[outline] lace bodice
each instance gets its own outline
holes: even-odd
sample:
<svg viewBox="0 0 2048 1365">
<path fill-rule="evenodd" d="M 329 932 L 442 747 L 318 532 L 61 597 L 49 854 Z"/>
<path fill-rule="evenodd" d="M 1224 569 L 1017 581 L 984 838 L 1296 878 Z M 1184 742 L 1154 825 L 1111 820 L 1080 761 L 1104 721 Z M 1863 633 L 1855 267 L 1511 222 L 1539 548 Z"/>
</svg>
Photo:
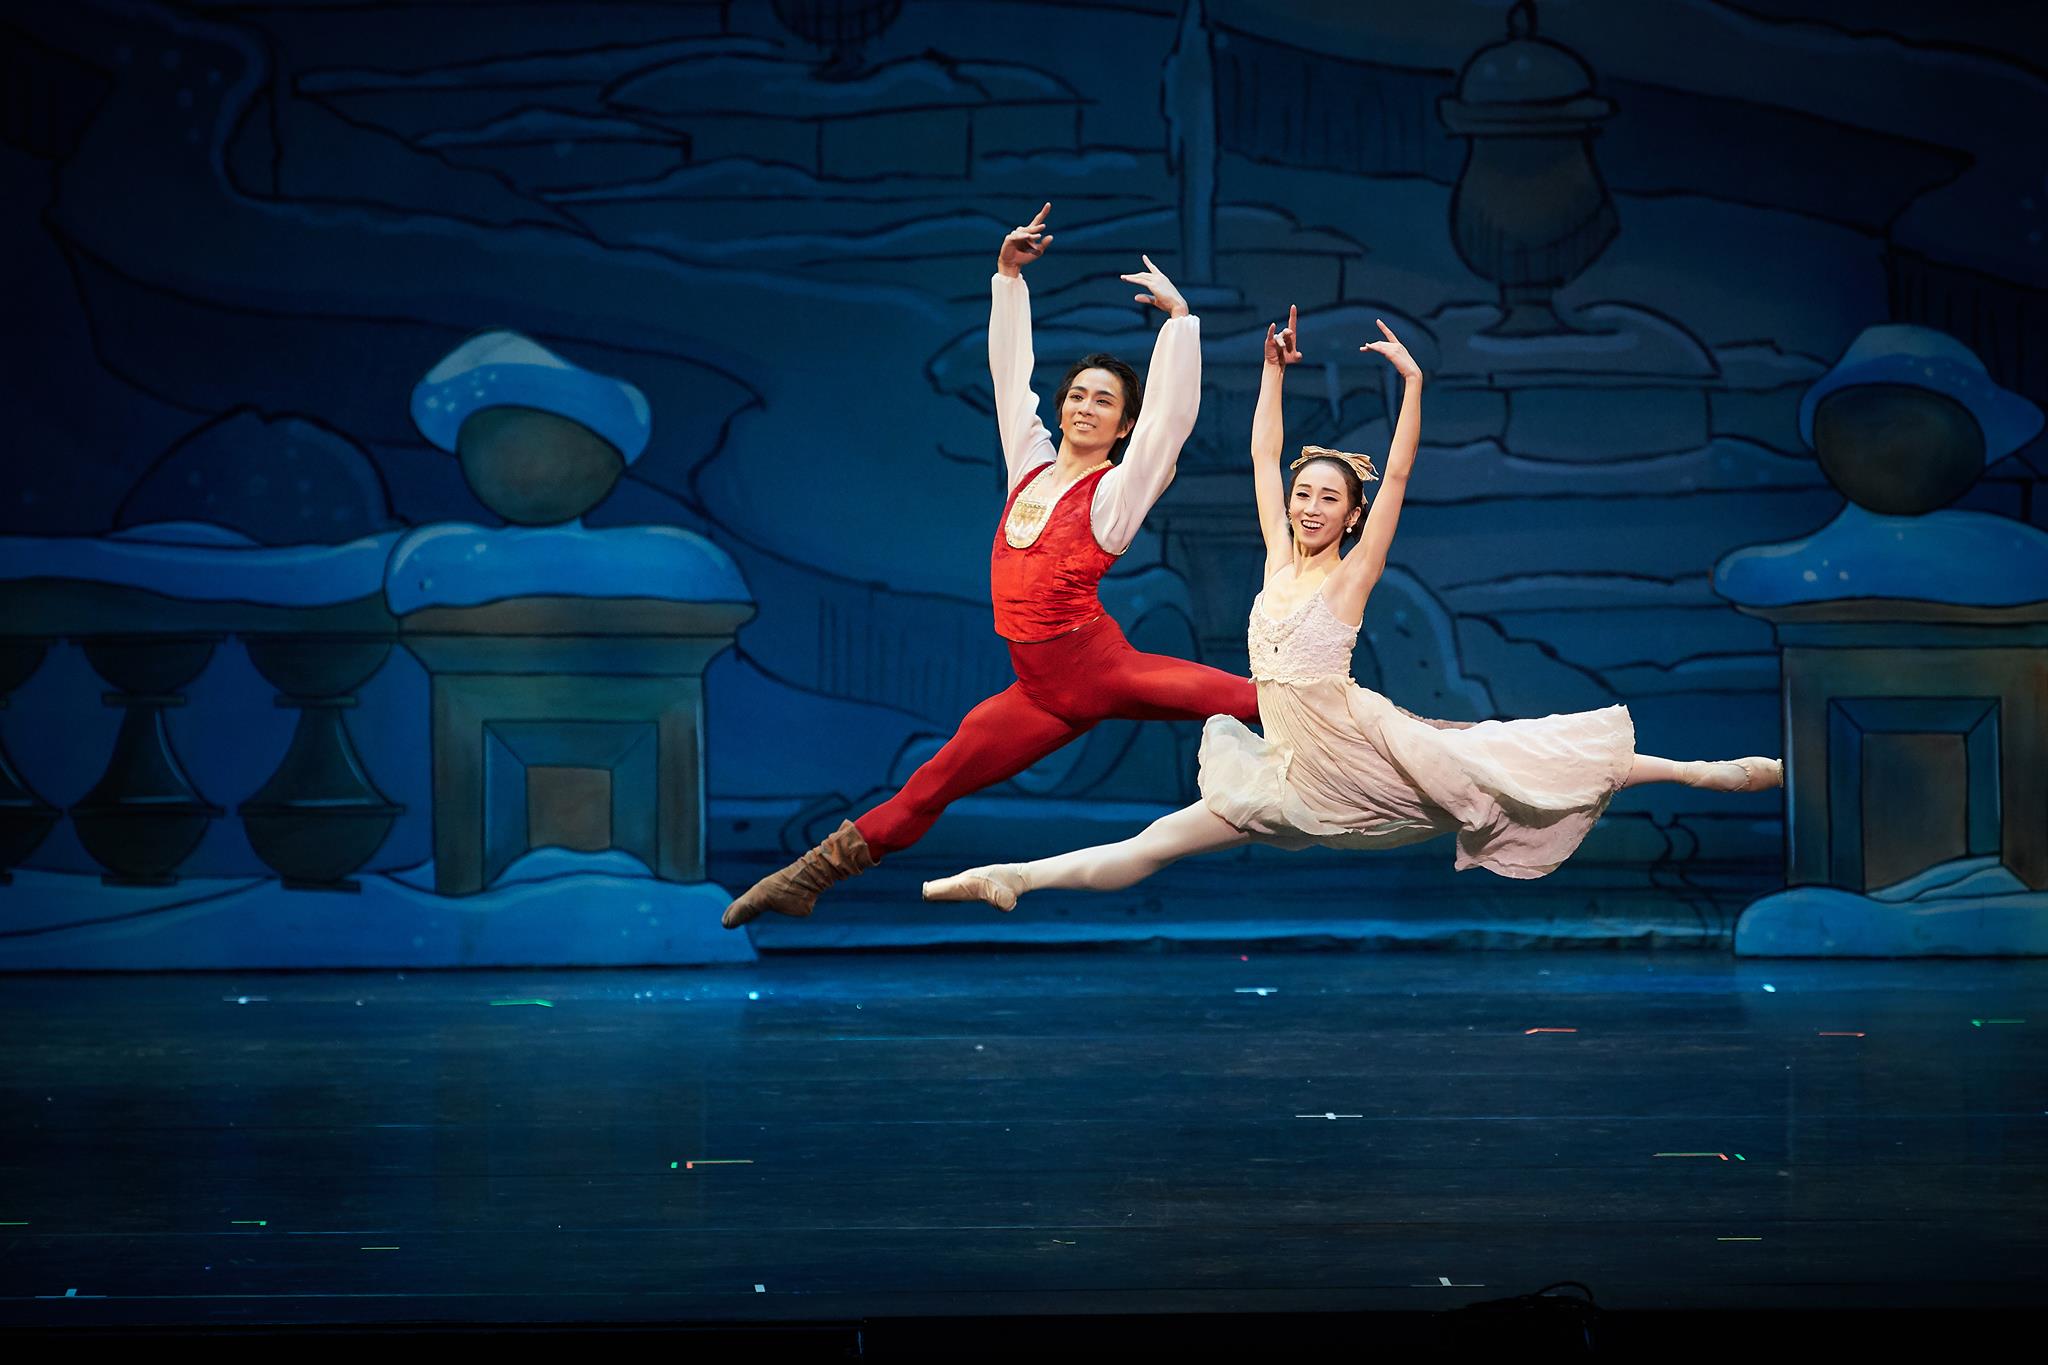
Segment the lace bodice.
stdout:
<svg viewBox="0 0 2048 1365">
<path fill-rule="evenodd" d="M 1263 590 L 1255 599 L 1249 616 L 1248 647 L 1251 674 L 1256 680 L 1298 683 L 1350 677 L 1351 660 L 1359 629 L 1336 618 L 1319 589 L 1284 620 L 1275 621 L 1265 613 Z"/>
</svg>

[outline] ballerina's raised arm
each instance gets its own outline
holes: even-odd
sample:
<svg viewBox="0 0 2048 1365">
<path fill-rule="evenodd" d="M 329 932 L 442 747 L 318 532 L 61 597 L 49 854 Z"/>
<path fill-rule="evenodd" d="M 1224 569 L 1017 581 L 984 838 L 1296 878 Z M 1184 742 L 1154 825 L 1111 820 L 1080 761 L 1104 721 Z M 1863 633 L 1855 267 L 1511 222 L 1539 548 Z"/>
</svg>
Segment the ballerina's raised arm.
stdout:
<svg viewBox="0 0 2048 1365">
<path fill-rule="evenodd" d="M 1367 598 L 1385 569 L 1388 553 L 1398 524 L 1406 487 L 1419 447 L 1422 372 L 1408 351 L 1383 321 L 1375 320 L 1385 339 L 1362 345 L 1359 350 L 1376 352 L 1392 364 L 1403 380 L 1403 397 L 1386 462 L 1366 516 L 1359 541 L 1331 573 L 1324 587 L 1325 600 L 1343 620 L 1361 620 Z"/>
<path fill-rule="evenodd" d="M 1267 577 L 1291 562 L 1294 552 L 1280 476 L 1281 454 L 1284 441 L 1282 398 L 1285 369 L 1302 358 L 1297 343 L 1297 309 L 1290 304 L 1287 326 L 1278 330 L 1270 323 L 1264 345 L 1264 362 L 1251 431 L 1250 450 L 1255 483 L 1258 517 L 1266 549 L 1265 573 Z"/>
</svg>

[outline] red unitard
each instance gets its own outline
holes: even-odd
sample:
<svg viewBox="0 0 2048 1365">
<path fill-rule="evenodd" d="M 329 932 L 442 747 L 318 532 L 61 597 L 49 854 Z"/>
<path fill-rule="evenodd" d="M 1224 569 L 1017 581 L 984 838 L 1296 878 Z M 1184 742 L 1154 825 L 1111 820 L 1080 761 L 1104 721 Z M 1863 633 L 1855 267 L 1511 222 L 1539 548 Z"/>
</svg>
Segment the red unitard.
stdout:
<svg viewBox="0 0 2048 1365">
<path fill-rule="evenodd" d="M 951 801 L 1009 779 L 1107 719 L 1202 720 L 1221 713 L 1252 724 L 1258 720 L 1257 692 L 1252 680 L 1186 660 L 1136 651 L 1101 606 L 1097 584 L 1117 557 L 1101 547 L 1090 524 L 1090 503 L 1103 472 L 1098 470 L 1066 489 L 1037 540 L 1025 548 L 1011 546 L 1003 530 L 1016 499 L 1031 482 L 1029 475 L 1017 481 L 998 524 L 990 566 L 997 632 L 1007 639 L 1017 682 L 974 707 L 941 750 L 917 769 L 896 796 L 858 817 L 854 823 L 877 859 L 919 840 Z"/>
</svg>

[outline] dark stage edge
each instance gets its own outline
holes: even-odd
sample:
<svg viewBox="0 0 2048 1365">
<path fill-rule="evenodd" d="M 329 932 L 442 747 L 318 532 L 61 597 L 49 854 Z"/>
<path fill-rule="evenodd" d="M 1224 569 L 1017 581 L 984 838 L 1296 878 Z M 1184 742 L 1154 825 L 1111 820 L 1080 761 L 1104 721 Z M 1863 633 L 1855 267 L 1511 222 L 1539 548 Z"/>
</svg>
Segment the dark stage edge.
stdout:
<svg viewBox="0 0 2048 1365">
<path fill-rule="evenodd" d="M 1627 1312 L 1505 1302 L 1432 1312 L 1289 1314 L 1184 1314 L 880 1319 L 794 1324 L 504 1324 L 176 1328 L 0 1328 L 0 1342 L 12 1349 L 198 1349 L 215 1358 L 262 1358 L 289 1350 L 294 1360 L 358 1357 L 362 1351 L 402 1343 L 431 1350 L 489 1350 L 516 1358 L 570 1346 L 682 1348 L 692 1359 L 933 1361 L 1046 1359 L 1054 1352 L 1080 1352 L 1080 1358 L 1152 1359 L 1297 1358 L 1304 1352 L 1401 1351 L 1399 1358 L 1522 1361 L 1586 1358 L 1691 1361 L 1722 1355 L 1769 1362 L 1795 1351 L 1825 1353 L 1872 1351 L 1883 1359 L 1940 1358 L 1955 1351 L 1959 1339 L 2020 1342 L 2048 1327 L 2048 1312 L 2037 1310 L 1955 1310 Z"/>
<path fill-rule="evenodd" d="M 1987 1329 L 2044 1302 L 2048 1233 L 2048 962 L 1751 962 L 1705 953 L 1264 954 L 1189 950 L 1173 953 L 790 956 L 743 968 L 625 971 L 3 976 L 0 988 L 0 1324 L 11 1341 L 216 1335 L 223 1343 L 411 1336 L 684 1335 L 706 1351 L 768 1330 L 779 1353 L 883 1358 L 1117 1342 L 1349 1341 L 1444 1351 L 1464 1307 L 1570 1278 L 1593 1288 L 1607 1342 L 1883 1344 Z"/>
</svg>

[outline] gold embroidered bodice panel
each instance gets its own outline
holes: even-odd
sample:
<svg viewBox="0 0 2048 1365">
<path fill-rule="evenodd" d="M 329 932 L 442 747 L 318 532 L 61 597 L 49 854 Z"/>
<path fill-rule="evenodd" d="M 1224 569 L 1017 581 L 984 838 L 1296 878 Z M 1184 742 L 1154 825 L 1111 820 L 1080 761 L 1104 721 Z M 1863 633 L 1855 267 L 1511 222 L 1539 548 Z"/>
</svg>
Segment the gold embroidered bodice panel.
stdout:
<svg viewBox="0 0 2048 1365">
<path fill-rule="evenodd" d="M 1005 540 L 1014 549 L 1028 548 L 1039 538 L 1059 501 L 1073 486 L 1108 463 L 1104 461 L 1082 471 L 1071 480 L 1060 480 L 1058 463 L 1046 465 L 1028 481 L 1013 503 L 1004 525 Z"/>
</svg>

